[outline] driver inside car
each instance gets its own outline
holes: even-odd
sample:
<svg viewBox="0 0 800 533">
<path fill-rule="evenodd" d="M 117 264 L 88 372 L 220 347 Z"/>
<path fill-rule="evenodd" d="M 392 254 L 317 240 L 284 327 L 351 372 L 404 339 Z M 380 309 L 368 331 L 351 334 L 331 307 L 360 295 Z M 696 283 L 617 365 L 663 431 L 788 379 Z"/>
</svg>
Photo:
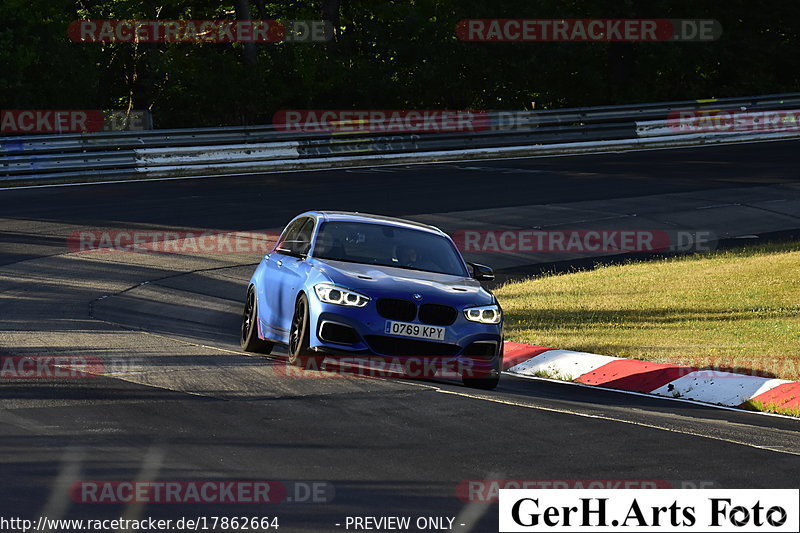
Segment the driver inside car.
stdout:
<svg viewBox="0 0 800 533">
<path fill-rule="evenodd" d="M 417 266 L 418 258 L 417 251 L 414 247 L 408 246 L 402 245 L 404 246 L 398 246 L 397 251 L 397 260 L 400 266 L 409 267 L 413 267 Z"/>
</svg>

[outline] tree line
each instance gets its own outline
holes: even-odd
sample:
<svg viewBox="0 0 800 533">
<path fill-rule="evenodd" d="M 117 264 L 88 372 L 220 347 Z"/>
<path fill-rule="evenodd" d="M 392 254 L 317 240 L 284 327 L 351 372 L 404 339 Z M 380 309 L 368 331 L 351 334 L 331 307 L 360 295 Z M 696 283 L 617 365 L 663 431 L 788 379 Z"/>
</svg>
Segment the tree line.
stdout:
<svg viewBox="0 0 800 533">
<path fill-rule="evenodd" d="M 652 0 L 645 4 L 631 0 L 286 0 L 277 2 L 262 0 L 4 0 L 0 7 L 3 26 L 0 30 L 0 109 L 151 109 L 157 128 L 269 123 L 276 110 L 288 109 L 448 109 L 520 110 L 750 95 L 797 91 L 800 74 L 798 47 L 800 4 L 788 1 L 706 0 Z M 474 18 L 580 19 L 603 18 L 716 19 L 722 26 L 722 36 L 713 42 L 464 42 L 455 35 L 458 20 Z M 333 39 L 323 43 L 75 43 L 68 37 L 68 25 L 75 20 L 121 19 L 152 20 L 248 19 L 331 20 Z"/>
</svg>

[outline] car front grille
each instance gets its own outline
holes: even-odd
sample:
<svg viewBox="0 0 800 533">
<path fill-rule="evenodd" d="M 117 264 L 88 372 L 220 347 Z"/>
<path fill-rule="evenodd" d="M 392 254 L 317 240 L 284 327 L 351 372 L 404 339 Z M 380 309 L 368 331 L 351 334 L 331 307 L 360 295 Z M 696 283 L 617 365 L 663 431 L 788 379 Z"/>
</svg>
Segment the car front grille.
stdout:
<svg viewBox="0 0 800 533">
<path fill-rule="evenodd" d="M 417 306 L 411 301 L 402 299 L 386 298 L 379 298 L 376 304 L 378 313 L 386 319 L 402 321 L 411 321 L 415 319 L 417 312 Z"/>
<path fill-rule="evenodd" d="M 420 322 L 433 325 L 442 326 L 447 326 L 453 324 L 457 317 L 458 311 L 454 308 L 449 306 L 437 304 L 424 304 L 419 307 L 419 313 L 415 303 L 409 300 L 389 298 L 379 298 L 376 304 L 378 313 L 383 317 L 392 320 L 407 321 L 412 321 L 418 316 Z"/>
<path fill-rule="evenodd" d="M 397 356 L 442 357 L 455 355 L 459 349 L 458 345 L 419 340 L 376 335 L 366 335 L 365 339 L 373 351 L 380 355 Z"/>
<path fill-rule="evenodd" d="M 453 324 L 457 316 L 457 312 L 455 308 L 448 306 L 436 304 L 424 304 L 420 306 L 419 313 L 419 320 L 423 323 L 440 326 L 447 326 Z"/>
</svg>

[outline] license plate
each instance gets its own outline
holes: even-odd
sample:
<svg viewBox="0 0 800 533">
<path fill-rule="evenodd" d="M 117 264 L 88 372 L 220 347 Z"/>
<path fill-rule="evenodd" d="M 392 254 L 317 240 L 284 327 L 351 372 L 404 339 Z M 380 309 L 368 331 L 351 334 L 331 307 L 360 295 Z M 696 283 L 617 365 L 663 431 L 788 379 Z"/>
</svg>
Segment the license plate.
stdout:
<svg viewBox="0 0 800 533">
<path fill-rule="evenodd" d="M 398 336 L 410 337 L 431 340 L 444 340 L 445 336 L 445 327 L 429 326 L 405 322 L 387 321 L 385 327 L 385 333 Z"/>
</svg>

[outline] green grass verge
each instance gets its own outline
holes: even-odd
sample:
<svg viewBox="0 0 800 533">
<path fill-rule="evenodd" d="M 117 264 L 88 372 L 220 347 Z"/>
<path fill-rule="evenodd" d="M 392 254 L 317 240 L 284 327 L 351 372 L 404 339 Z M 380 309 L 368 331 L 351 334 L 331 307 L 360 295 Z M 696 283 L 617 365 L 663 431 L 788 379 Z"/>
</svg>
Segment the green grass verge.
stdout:
<svg viewBox="0 0 800 533">
<path fill-rule="evenodd" d="M 796 417 L 800 417 L 800 409 L 796 408 L 788 408 L 773 404 L 768 404 L 755 400 L 749 400 L 742 405 L 742 408 L 750 410 L 779 414 Z"/>
<path fill-rule="evenodd" d="M 495 292 L 505 311 L 507 340 L 628 358 L 701 367 L 707 367 L 800 381 L 800 241 L 749 247 L 726 251 L 601 267 L 594 270 L 555 275 L 505 284 Z"/>
</svg>

